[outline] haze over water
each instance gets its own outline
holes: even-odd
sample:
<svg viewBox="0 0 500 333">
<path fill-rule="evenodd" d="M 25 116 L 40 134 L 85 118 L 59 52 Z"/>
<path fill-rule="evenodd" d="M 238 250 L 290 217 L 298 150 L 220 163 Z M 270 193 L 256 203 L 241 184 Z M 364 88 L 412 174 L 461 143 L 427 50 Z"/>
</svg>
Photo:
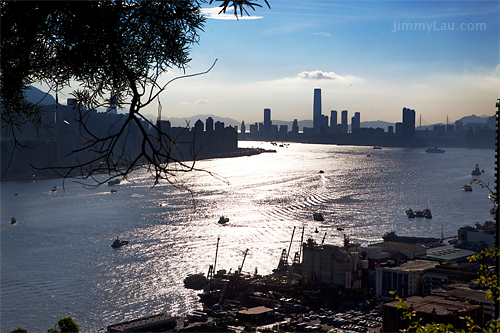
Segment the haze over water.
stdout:
<svg viewBox="0 0 500 333">
<path fill-rule="evenodd" d="M 235 269 L 241 264 L 245 250 L 250 249 L 242 271 L 266 275 L 277 267 L 282 249 L 289 247 L 293 226 L 297 227 L 291 249 L 292 254 L 299 250 L 302 227 L 306 227 L 304 238 L 311 237 L 320 243 L 326 231 L 325 243 L 340 245 L 344 234 L 364 246 L 381 241 L 385 232 L 396 231 L 398 235 L 440 237 L 442 229 L 445 237 L 455 236 L 459 227 L 493 219 L 487 190 L 473 184 L 474 192 L 462 192 L 461 187 L 472 180 L 471 172 L 477 163 L 486 172 L 477 178 L 494 184 L 494 150 L 447 148 L 445 154 L 428 154 L 422 149 L 382 148 L 324 145 L 290 144 L 288 148 L 257 142 L 239 142 L 240 147 L 256 146 L 279 151 L 255 156 L 199 161 L 196 166 L 224 177 L 230 185 L 202 172 L 183 175 L 180 179 L 194 194 L 165 184 L 152 188 L 152 178 L 144 173 L 133 174 L 130 181 L 116 186 L 118 193 L 110 193 L 111 187 L 103 186 L 95 190 L 88 190 L 68 181 L 64 192 L 61 180 L 54 179 L 31 182 L 5 182 L 1 184 L 1 331 L 10 331 L 20 326 L 32 332 L 45 331 L 64 316 L 71 316 L 84 332 L 94 332 L 111 324 L 161 312 L 181 315 L 201 307 L 196 291 L 184 289 L 183 280 L 188 273 L 208 272 L 208 266 L 214 262 L 217 237 L 221 239 L 216 269 Z M 430 208 L 434 219 L 408 219 L 403 212 L 410 207 L 416 209 Z M 131 243 L 115 251 L 109 246 L 117 236 Z M 314 212 L 322 212 L 326 221 L 318 222 L 311 217 Z M 231 218 L 227 225 L 217 224 L 220 214 Z M 19 221 L 15 226 L 9 223 L 13 215 Z"/>
</svg>

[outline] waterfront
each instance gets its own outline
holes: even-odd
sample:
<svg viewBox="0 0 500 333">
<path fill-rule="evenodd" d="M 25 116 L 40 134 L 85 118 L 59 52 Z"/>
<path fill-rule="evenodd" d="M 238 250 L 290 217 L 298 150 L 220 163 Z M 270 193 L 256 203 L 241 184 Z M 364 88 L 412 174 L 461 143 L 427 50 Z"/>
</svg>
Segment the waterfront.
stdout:
<svg viewBox="0 0 500 333">
<path fill-rule="evenodd" d="M 486 190 L 476 185 L 473 192 L 462 192 L 461 187 L 473 178 L 470 174 L 476 163 L 486 172 L 478 178 L 493 183 L 494 150 L 448 148 L 445 154 L 426 154 L 423 149 L 386 148 L 379 150 L 366 147 L 291 144 L 286 148 L 259 142 L 240 142 L 240 146 L 253 146 L 277 149 L 277 153 L 265 153 L 255 156 L 200 161 L 196 166 L 224 176 L 229 185 L 205 173 L 184 175 L 179 181 L 191 189 L 194 195 L 166 184 L 151 188 L 152 180 L 140 172 L 115 188 L 119 191 L 112 194 L 108 186 L 89 191 L 68 181 L 64 192 L 60 180 L 52 179 L 33 182 L 2 182 L 1 245 L 2 279 L 1 330 L 9 331 L 20 326 L 33 332 L 44 331 L 55 324 L 60 317 L 71 315 L 84 332 L 93 332 L 110 324 L 165 311 L 178 316 L 200 307 L 195 291 L 185 289 L 181 280 L 189 273 L 206 272 L 214 259 L 217 236 L 221 238 L 217 268 L 236 269 L 241 263 L 245 249 L 249 249 L 243 271 L 267 274 L 277 267 L 282 249 L 288 247 L 293 227 L 306 227 L 305 238 L 310 236 L 320 241 L 326 231 L 326 243 L 341 244 L 344 232 L 354 241 L 366 245 L 380 241 L 385 232 L 394 230 L 400 235 L 440 237 L 442 227 L 445 236 L 454 236 L 459 227 L 492 219 Z M 431 208 L 433 220 L 419 219 L 409 220 L 403 212 L 410 207 L 414 209 Z M 116 251 L 109 246 L 117 236 L 131 243 Z M 323 212 L 324 222 L 313 221 L 313 212 Z M 292 252 L 298 251 L 300 234 L 296 231 Z M 230 218 L 229 224 L 219 225 L 217 221 L 222 214 Z M 19 221 L 16 225 L 8 224 L 12 215 Z"/>
</svg>

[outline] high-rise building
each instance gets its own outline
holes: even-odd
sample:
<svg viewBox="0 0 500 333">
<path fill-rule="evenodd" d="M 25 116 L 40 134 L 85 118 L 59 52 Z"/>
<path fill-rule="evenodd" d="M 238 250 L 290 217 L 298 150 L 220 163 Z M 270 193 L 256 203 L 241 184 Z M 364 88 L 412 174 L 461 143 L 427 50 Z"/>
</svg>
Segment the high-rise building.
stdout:
<svg viewBox="0 0 500 333">
<path fill-rule="evenodd" d="M 331 128 L 334 129 L 336 128 L 337 124 L 338 117 L 337 112 L 336 110 L 331 110 L 330 125 Z"/>
<path fill-rule="evenodd" d="M 244 121 L 242 121 L 241 126 L 241 134 L 245 134 L 246 132 L 246 127 Z"/>
<path fill-rule="evenodd" d="M 413 145 L 415 137 L 415 111 L 411 109 L 404 107 L 403 110 L 402 114 L 403 132 L 403 136 L 404 144 L 408 146 L 409 146 Z"/>
<path fill-rule="evenodd" d="M 341 124 L 340 128 L 342 133 L 347 133 L 348 129 L 348 110 L 343 110 L 341 113 Z"/>
<path fill-rule="evenodd" d="M 299 129 L 298 125 L 298 121 L 299 120 L 295 119 L 294 118 L 292 126 L 292 130 L 291 133 L 296 134 L 298 134 Z"/>
<path fill-rule="evenodd" d="M 321 89 L 319 88 L 315 88 L 314 91 L 313 110 L 313 120 L 322 114 L 321 111 L 322 107 L 321 102 Z"/>
<path fill-rule="evenodd" d="M 360 128 L 360 112 L 355 112 L 355 114 L 351 119 L 351 132 L 353 132 L 358 129 Z"/>
<path fill-rule="evenodd" d="M 271 134 L 272 130 L 271 111 L 269 108 L 265 108 L 264 111 L 264 116 L 263 133 L 268 135 Z"/>
<path fill-rule="evenodd" d="M 205 127 L 207 132 L 211 132 L 214 131 L 214 121 L 212 117 L 208 117 L 206 120 Z"/>
</svg>

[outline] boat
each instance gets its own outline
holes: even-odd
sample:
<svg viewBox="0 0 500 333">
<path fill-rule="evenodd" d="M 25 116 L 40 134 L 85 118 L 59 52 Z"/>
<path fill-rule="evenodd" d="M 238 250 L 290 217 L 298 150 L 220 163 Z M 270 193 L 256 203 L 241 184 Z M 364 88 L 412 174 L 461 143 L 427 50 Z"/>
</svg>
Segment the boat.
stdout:
<svg viewBox="0 0 500 333">
<path fill-rule="evenodd" d="M 387 233 L 383 236 L 382 237 L 385 242 L 397 242 L 401 243 L 418 244 L 428 244 L 433 243 L 438 244 L 442 241 L 441 240 L 437 238 L 423 237 L 401 236 L 395 235 L 397 234 L 393 231 Z"/>
<path fill-rule="evenodd" d="M 12 224 L 16 224 L 17 222 L 16 218 L 14 217 L 12 217 L 10 223 Z"/>
<path fill-rule="evenodd" d="M 120 180 L 118 179 L 114 179 L 109 181 L 108 182 L 108 186 L 111 186 L 120 184 Z"/>
<path fill-rule="evenodd" d="M 427 208 L 423 210 L 424 217 L 428 219 L 432 219 L 432 214 L 429 208 Z"/>
<path fill-rule="evenodd" d="M 320 175 L 321 174 L 325 172 L 322 170 L 319 171 Z"/>
<path fill-rule="evenodd" d="M 113 189 L 112 188 L 111 193 L 115 193 L 119 191 L 115 189 Z"/>
<path fill-rule="evenodd" d="M 415 217 L 415 213 L 414 212 L 411 208 L 405 211 L 405 212 L 408 217 L 409 218 L 413 218 Z"/>
<path fill-rule="evenodd" d="M 444 153 L 445 151 L 441 149 L 439 149 L 436 147 L 430 147 L 425 150 L 426 153 Z"/>
<path fill-rule="evenodd" d="M 319 233 L 318 229 L 316 227 L 315 232 L 315 233 Z"/>
<path fill-rule="evenodd" d="M 345 229 L 341 227 L 337 227 L 338 232 L 339 231 L 343 231 Z"/>
<path fill-rule="evenodd" d="M 119 240 L 119 238 L 118 238 L 113 242 L 114 243 L 110 246 L 114 248 L 118 248 L 120 247 L 128 244 L 128 241 Z"/>
<path fill-rule="evenodd" d="M 472 188 L 471 185 L 463 185 L 462 188 L 463 191 L 470 192 L 474 190 Z"/>
<path fill-rule="evenodd" d="M 490 213 L 492 214 L 496 214 L 497 210 L 496 207 L 497 206 L 493 207 L 490 209 Z"/>
<path fill-rule="evenodd" d="M 222 216 L 221 216 L 218 222 L 220 224 L 224 224 L 228 222 L 229 220 L 229 218 Z"/>
<path fill-rule="evenodd" d="M 415 216 L 415 217 L 420 218 L 424 217 L 424 212 L 419 210 L 417 210 L 414 212 Z"/>
<path fill-rule="evenodd" d="M 383 149 L 379 146 L 374 146 L 373 149 Z"/>
<path fill-rule="evenodd" d="M 478 165 L 477 163 L 475 168 L 471 173 L 472 176 L 476 176 L 481 175 L 482 172 L 481 171 L 478 166 Z"/>
<path fill-rule="evenodd" d="M 322 214 L 320 213 L 314 213 L 313 216 L 314 220 L 319 221 L 324 221 L 324 218 Z"/>
<path fill-rule="evenodd" d="M 207 280 L 202 272 L 197 274 L 191 274 L 187 276 L 184 280 L 184 284 L 186 288 L 192 289 L 195 290 L 202 290 L 207 283 Z"/>
</svg>

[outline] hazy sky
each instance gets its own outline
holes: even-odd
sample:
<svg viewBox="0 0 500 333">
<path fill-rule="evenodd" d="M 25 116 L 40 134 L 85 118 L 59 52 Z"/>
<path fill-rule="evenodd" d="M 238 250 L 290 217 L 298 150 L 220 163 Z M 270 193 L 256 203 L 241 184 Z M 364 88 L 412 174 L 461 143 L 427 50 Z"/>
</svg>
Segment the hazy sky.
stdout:
<svg viewBox="0 0 500 333">
<path fill-rule="evenodd" d="M 421 116 L 423 125 L 446 121 L 447 115 L 450 123 L 466 115 L 494 115 L 496 99 L 500 98 L 499 31 L 499 1 L 317 1 L 269 0 L 271 10 L 260 0 L 254 0 L 263 5 L 248 17 L 235 21 L 233 15 L 217 15 L 218 9 L 205 9 L 208 18 L 199 44 L 192 47 L 192 60 L 186 74 L 206 71 L 217 58 L 217 63 L 210 73 L 197 77 L 174 81 L 161 96 L 162 118 L 190 116 L 209 113 L 250 123 L 263 121 L 263 108 L 270 108 L 272 120 L 312 119 L 313 88 L 322 88 L 322 112 L 329 116 L 331 110 L 349 110 L 349 118 L 356 112 L 361 112 L 361 121 L 383 120 L 391 122 L 401 121 L 402 107 L 415 108 L 417 119 Z M 179 74 L 172 71 L 164 76 L 165 81 Z M 156 114 L 156 104 L 143 113 Z"/>
</svg>

